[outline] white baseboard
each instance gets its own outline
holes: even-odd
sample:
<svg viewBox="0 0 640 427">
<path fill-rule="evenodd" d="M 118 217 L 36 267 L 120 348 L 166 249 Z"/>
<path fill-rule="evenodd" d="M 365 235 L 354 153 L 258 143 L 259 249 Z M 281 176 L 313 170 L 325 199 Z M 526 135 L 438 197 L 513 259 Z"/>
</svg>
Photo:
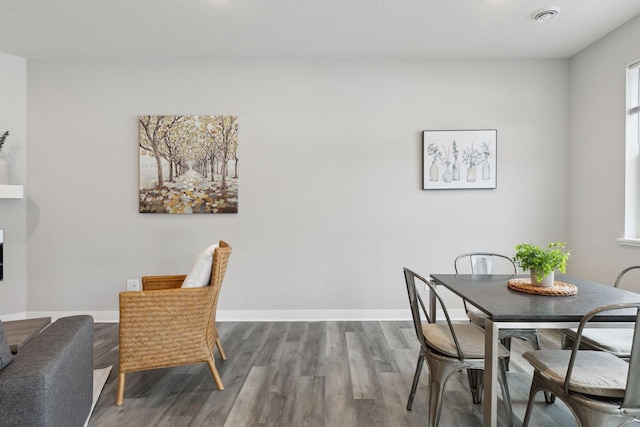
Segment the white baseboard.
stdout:
<svg viewBox="0 0 640 427">
<path fill-rule="evenodd" d="M 270 321 L 274 322 L 283 321 L 371 321 L 375 320 L 396 321 L 410 320 L 410 312 L 407 310 L 226 310 L 217 312 L 216 321 L 233 321 L 237 322 L 250 321 Z"/>
<path fill-rule="evenodd" d="M 26 318 L 26 313 L 24 312 L 20 312 L 22 313 L 15 313 L 2 315 L 0 316 L 0 320 L 5 321 L 21 320 Z"/>
<path fill-rule="evenodd" d="M 32 311 L 34 312 L 27 312 L 25 318 L 51 317 L 52 322 L 60 318 L 65 317 L 79 315 L 91 315 L 94 319 L 94 323 L 117 323 L 119 320 L 119 315 L 118 311 L 58 311 L 48 312 L 44 311 L 38 312 Z"/>
<path fill-rule="evenodd" d="M 216 318 L 218 322 L 257 322 L 266 321 L 270 322 L 287 321 L 411 321 L 410 310 L 406 310 L 218 310 Z M 119 311 L 57 311 L 53 312 L 37 311 L 22 313 L 17 313 L 0 316 L 0 319 L 5 321 L 41 317 L 51 317 L 53 321 L 63 317 L 86 314 L 91 315 L 96 323 L 117 323 L 119 319 Z M 453 309 L 448 311 L 452 321 L 467 320 L 464 309 Z M 443 313 L 437 312 L 437 319 L 443 319 Z"/>
</svg>

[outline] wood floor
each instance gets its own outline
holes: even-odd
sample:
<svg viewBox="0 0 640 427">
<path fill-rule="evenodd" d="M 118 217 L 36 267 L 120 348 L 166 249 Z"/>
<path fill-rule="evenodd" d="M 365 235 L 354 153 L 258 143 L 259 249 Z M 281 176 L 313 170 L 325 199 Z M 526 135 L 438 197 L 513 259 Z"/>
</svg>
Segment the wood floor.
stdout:
<svg viewBox="0 0 640 427">
<path fill-rule="evenodd" d="M 412 411 L 405 410 L 418 353 L 418 347 L 412 324 L 408 322 L 277 322 L 269 323 L 231 322 L 217 324 L 228 359 L 222 363 L 216 352 L 216 364 L 226 388 L 218 392 L 206 364 L 127 374 L 124 405 L 115 406 L 118 371 L 118 324 L 95 324 L 95 369 L 113 364 L 113 369 L 91 417 L 89 426 L 215 426 L 226 427 L 269 426 L 386 427 L 427 425 L 428 388 L 428 367 L 424 367 Z M 448 380 L 440 427 L 482 426 L 482 406 L 472 404 L 465 372 Z M 512 346 L 512 360 L 508 379 L 513 404 L 516 426 L 520 426 L 525 411 L 532 370 L 519 354 L 530 349 L 527 343 L 515 339 Z M 569 411 L 558 399 L 554 405 L 546 405 L 540 392 L 530 426 L 577 426 Z M 557 348 L 559 341 L 557 333 L 544 332 L 543 348 Z M 502 403 L 499 399 L 500 425 L 506 425 Z"/>
</svg>

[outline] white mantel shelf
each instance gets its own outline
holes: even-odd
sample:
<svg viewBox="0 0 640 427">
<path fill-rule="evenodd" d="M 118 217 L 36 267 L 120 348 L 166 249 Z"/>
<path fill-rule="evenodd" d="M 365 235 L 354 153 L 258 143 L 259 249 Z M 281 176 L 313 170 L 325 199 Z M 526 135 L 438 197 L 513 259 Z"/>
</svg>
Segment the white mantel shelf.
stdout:
<svg viewBox="0 0 640 427">
<path fill-rule="evenodd" d="M 24 196 L 23 185 L 0 185 L 0 199 L 4 198 L 5 199 L 22 199 Z"/>
</svg>

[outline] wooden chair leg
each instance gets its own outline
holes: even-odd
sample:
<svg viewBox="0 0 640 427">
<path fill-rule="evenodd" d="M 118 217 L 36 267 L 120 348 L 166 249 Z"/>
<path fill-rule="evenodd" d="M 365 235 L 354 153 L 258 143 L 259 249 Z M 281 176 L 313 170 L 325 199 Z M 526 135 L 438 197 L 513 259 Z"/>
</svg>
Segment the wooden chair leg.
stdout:
<svg viewBox="0 0 640 427">
<path fill-rule="evenodd" d="M 219 338 L 217 338 L 216 341 L 216 345 L 218 349 L 220 356 L 223 361 L 227 359 L 227 357 L 222 346 L 221 342 Z"/>
<path fill-rule="evenodd" d="M 125 381 L 125 376 L 124 372 L 119 374 L 119 379 L 117 391 L 116 401 L 116 405 L 119 406 L 123 404 L 124 395 Z"/>
<path fill-rule="evenodd" d="M 207 362 L 209 366 L 211 372 L 218 389 L 219 390 L 224 390 L 224 386 L 222 382 L 221 378 L 215 366 L 215 362 L 212 359 Z"/>
</svg>

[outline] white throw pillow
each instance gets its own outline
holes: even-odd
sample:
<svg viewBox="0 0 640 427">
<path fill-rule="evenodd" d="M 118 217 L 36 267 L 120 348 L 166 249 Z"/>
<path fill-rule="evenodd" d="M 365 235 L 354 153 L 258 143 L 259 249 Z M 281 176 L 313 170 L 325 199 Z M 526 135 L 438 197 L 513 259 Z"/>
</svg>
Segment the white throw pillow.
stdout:
<svg viewBox="0 0 640 427">
<path fill-rule="evenodd" d="M 191 270 L 185 279 L 182 285 L 182 288 L 187 288 L 204 287 L 210 284 L 213 255 L 216 248 L 218 248 L 218 243 L 207 248 L 199 254 L 194 263 Z"/>
</svg>

